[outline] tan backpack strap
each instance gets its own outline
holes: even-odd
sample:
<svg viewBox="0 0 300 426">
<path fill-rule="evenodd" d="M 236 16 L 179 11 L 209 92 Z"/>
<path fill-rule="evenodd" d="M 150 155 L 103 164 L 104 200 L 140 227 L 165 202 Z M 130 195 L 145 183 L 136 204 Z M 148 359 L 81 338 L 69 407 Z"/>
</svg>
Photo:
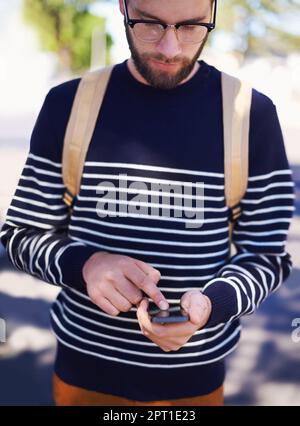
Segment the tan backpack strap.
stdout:
<svg viewBox="0 0 300 426">
<path fill-rule="evenodd" d="M 62 169 L 63 179 L 66 189 L 64 196 L 64 202 L 70 207 L 72 206 L 74 199 L 79 193 L 81 178 L 87 152 L 94 130 L 99 113 L 113 66 L 109 66 L 95 71 L 90 71 L 83 75 L 80 81 L 73 104 L 65 135 L 62 162 L 63 166 Z"/>
<path fill-rule="evenodd" d="M 248 167 L 249 145 L 250 114 L 252 95 L 252 90 L 251 86 L 234 77 L 222 72 L 222 82 L 223 116 L 224 144 L 224 163 L 225 185 L 225 195 L 226 205 L 231 209 L 232 213 L 231 220 L 229 226 L 229 235 L 231 242 L 234 223 L 241 213 L 239 204 L 246 191 L 248 183 Z"/>
</svg>

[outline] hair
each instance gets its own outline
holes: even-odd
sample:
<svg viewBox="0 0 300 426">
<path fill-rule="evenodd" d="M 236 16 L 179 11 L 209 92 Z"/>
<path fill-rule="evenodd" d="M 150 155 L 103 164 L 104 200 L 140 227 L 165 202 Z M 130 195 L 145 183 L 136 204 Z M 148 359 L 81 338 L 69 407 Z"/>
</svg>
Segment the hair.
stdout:
<svg viewBox="0 0 300 426">
<path fill-rule="evenodd" d="M 216 0 L 211 0 L 211 6 L 213 6 L 213 5 L 215 1 Z M 127 0 L 127 4 L 131 3 L 130 2 L 130 0 Z"/>
</svg>

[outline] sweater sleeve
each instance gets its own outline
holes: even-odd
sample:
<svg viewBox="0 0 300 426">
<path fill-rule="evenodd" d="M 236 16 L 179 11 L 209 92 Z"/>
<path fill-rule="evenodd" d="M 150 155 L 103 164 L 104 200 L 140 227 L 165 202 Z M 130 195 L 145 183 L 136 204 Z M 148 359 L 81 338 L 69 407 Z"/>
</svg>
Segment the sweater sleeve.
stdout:
<svg viewBox="0 0 300 426">
<path fill-rule="evenodd" d="M 235 225 L 233 236 L 233 243 L 236 249 L 236 253 L 203 288 L 203 293 L 211 299 L 212 305 L 212 311 L 205 328 L 229 322 L 254 312 L 259 305 L 287 279 L 292 269 L 292 262 L 290 254 L 286 252 L 285 247 L 289 228 L 294 209 L 295 188 L 285 150 L 283 137 L 276 108 L 270 99 L 257 91 L 253 90 L 250 120 L 249 155 L 249 174 L 247 190 L 240 204 L 242 212 Z"/>
<path fill-rule="evenodd" d="M 5 248 L 9 259 L 15 267 L 40 279 L 51 284 L 76 288 L 82 288 L 85 284 L 82 275 L 82 268 L 85 262 L 96 250 L 80 242 L 72 240 L 68 235 L 68 224 L 69 218 L 68 209 L 63 201 L 64 187 L 62 176 L 62 167 L 61 163 L 64 131 L 75 94 L 74 81 L 67 83 L 50 90 L 45 99 L 32 133 L 30 143 L 30 149 L 14 195 L 7 212 L 6 219 L 0 234 L 1 241 Z M 67 96 L 66 87 L 70 93 L 71 85 L 73 88 L 71 96 Z M 64 93 L 63 103 L 61 97 Z"/>
</svg>

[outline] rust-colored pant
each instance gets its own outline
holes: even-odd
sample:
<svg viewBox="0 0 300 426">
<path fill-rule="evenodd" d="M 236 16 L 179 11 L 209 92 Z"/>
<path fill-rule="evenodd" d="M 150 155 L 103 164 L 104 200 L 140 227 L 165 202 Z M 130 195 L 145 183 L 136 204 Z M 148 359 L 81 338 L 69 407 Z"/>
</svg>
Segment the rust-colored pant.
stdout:
<svg viewBox="0 0 300 426">
<path fill-rule="evenodd" d="M 220 406 L 224 404 L 223 385 L 213 392 L 209 394 L 195 397 L 168 400 L 152 401 L 148 402 L 132 400 L 125 398 L 103 393 L 91 391 L 70 385 L 61 380 L 58 376 L 54 374 L 53 379 L 53 394 L 55 405 L 60 406 L 128 406 L 126 405 L 135 406 L 204 406 Z"/>
</svg>

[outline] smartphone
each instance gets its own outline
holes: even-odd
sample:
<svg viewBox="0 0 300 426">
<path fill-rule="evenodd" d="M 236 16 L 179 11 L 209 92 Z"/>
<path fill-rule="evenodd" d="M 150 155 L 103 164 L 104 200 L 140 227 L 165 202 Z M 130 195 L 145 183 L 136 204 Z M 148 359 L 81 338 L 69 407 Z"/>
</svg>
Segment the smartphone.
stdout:
<svg viewBox="0 0 300 426">
<path fill-rule="evenodd" d="M 161 310 L 157 307 L 151 308 L 150 307 L 148 311 L 152 322 L 157 323 L 163 324 L 164 323 L 171 323 L 184 322 L 189 320 L 189 316 L 187 312 L 180 306 L 176 306 L 174 307 L 169 307 L 169 309 L 165 310 Z"/>
</svg>

